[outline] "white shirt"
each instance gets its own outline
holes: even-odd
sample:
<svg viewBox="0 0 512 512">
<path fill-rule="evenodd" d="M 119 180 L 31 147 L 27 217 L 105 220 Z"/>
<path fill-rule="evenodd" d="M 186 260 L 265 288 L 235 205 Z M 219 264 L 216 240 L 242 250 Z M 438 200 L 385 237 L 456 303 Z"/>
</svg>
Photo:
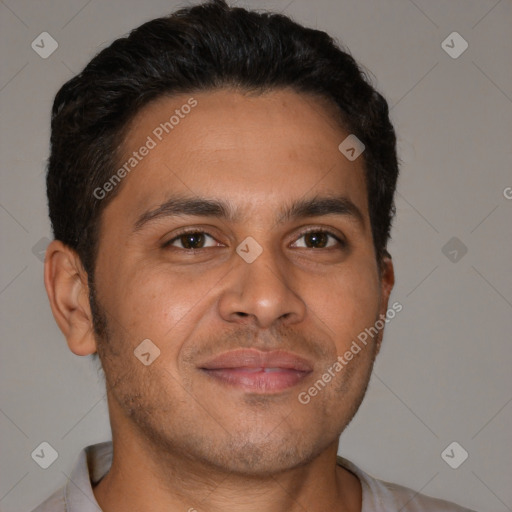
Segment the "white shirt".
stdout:
<svg viewBox="0 0 512 512">
<path fill-rule="evenodd" d="M 87 446 L 80 453 L 76 464 L 66 485 L 53 494 L 32 512 L 102 512 L 94 496 L 93 487 L 104 477 L 111 467 L 113 454 L 112 441 Z M 420 494 L 409 488 L 375 479 L 364 472 L 348 460 L 338 456 L 338 464 L 353 473 L 359 478 L 362 488 L 362 512 L 475 512 L 446 501 L 436 499 Z"/>
</svg>

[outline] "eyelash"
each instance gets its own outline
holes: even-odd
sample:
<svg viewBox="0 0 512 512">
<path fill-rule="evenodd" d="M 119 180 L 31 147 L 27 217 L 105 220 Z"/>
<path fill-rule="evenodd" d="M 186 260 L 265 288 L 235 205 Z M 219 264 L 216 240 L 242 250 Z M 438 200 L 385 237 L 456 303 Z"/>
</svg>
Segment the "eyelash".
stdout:
<svg viewBox="0 0 512 512">
<path fill-rule="evenodd" d="M 206 231 L 203 231 L 195 229 L 186 229 L 182 231 L 177 233 L 172 239 L 168 241 L 163 244 L 163 248 L 167 248 L 172 247 L 173 249 L 177 249 L 184 252 L 195 252 L 206 249 L 213 247 L 200 248 L 196 249 L 188 249 L 175 247 L 171 245 L 182 236 L 188 234 L 205 234 L 209 236 L 215 240 L 215 237 Z M 310 233 L 324 233 L 332 237 L 338 242 L 339 248 L 343 249 L 347 247 L 348 243 L 332 232 L 324 228 L 311 228 L 307 230 L 300 233 L 297 240 Z M 325 250 L 329 249 L 333 249 L 333 247 L 328 247 L 326 248 L 309 248 L 307 249 L 319 250 L 323 249 Z"/>
</svg>

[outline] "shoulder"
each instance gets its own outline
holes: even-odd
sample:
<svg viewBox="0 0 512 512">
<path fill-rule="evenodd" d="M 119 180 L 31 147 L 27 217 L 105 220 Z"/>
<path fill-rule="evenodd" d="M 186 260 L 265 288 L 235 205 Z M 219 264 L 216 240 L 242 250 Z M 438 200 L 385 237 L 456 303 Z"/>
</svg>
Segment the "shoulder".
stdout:
<svg viewBox="0 0 512 512">
<path fill-rule="evenodd" d="M 30 512 L 66 512 L 65 493 L 65 488 L 63 487 L 55 492 L 43 502 L 38 506 Z"/>
<path fill-rule="evenodd" d="M 100 510 L 94 497 L 92 486 L 101 480 L 101 479 L 108 471 L 112 463 L 113 451 L 112 442 L 109 441 L 88 446 L 82 449 L 79 454 L 77 460 L 66 485 L 55 492 L 48 498 L 31 512 L 68 512 L 72 509 L 78 511 Z"/>
<path fill-rule="evenodd" d="M 399 510 L 402 512 L 475 512 L 468 509 L 447 501 L 434 498 L 425 495 L 406 487 L 374 478 L 363 471 L 354 464 L 346 459 L 338 456 L 338 464 L 350 471 L 358 477 L 361 483 L 363 497 L 362 512 L 371 512 L 383 510 Z"/>
<path fill-rule="evenodd" d="M 403 512 L 474 512 L 469 509 L 450 502 L 425 495 L 406 487 L 384 481 L 373 479 L 374 483 L 375 500 L 372 504 L 381 506 L 394 507 Z"/>
</svg>

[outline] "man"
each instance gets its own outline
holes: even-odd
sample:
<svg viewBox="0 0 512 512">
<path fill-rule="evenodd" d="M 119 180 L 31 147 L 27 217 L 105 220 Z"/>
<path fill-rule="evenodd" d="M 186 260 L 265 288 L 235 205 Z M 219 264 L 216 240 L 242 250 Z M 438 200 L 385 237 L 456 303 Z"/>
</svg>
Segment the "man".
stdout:
<svg viewBox="0 0 512 512">
<path fill-rule="evenodd" d="M 113 442 L 85 448 L 67 486 L 50 497 L 37 511 L 258 511 L 460 511 L 465 509 L 371 477 L 337 454 L 338 441 L 364 397 L 387 317 L 402 306 L 388 303 L 394 282 L 393 263 L 386 249 L 394 210 L 393 199 L 398 173 L 395 138 L 386 101 L 369 84 L 353 59 L 324 33 L 302 27 L 283 16 L 250 12 L 215 0 L 145 24 L 99 53 L 80 74 L 65 84 L 55 97 L 47 185 L 50 214 L 55 238 L 46 252 L 45 283 L 54 316 L 74 354 L 98 356 L 105 375 Z"/>
</svg>

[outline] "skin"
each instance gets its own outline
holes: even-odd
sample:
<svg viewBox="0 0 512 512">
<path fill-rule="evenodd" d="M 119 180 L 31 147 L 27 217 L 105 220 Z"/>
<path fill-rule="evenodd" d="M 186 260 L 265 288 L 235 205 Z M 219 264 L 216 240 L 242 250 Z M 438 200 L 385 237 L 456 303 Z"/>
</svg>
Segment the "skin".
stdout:
<svg viewBox="0 0 512 512">
<path fill-rule="evenodd" d="M 120 191 L 103 212 L 95 279 L 98 300 L 108 324 L 108 341 L 94 336 L 86 275 L 76 254 L 57 240 L 49 245 L 45 267 L 45 282 L 53 312 L 72 352 L 79 355 L 99 354 L 105 373 L 114 451 L 112 469 L 93 491 L 99 504 L 105 512 L 146 510 L 148 502 L 154 512 L 173 510 L 289 512 L 293 511 L 361 511 L 361 486 L 356 476 L 335 464 L 339 437 L 362 401 L 382 337 L 382 331 L 305 406 L 298 399 L 299 392 L 307 390 L 348 349 L 356 336 L 386 312 L 394 280 L 392 260 L 386 256 L 380 274 L 373 246 L 362 157 L 350 163 L 337 148 L 348 134 L 333 121 L 324 102 L 286 89 L 257 96 L 222 90 L 193 94 L 198 104 L 123 180 Z M 289 350 L 313 362 L 313 372 L 296 386 L 276 394 L 252 393 L 222 384 L 202 372 L 196 365 L 217 354 L 240 347 Z M 137 218 L 175 194 L 223 199 L 239 210 L 239 218 L 233 221 L 204 216 L 161 217 L 134 231 Z M 281 209 L 297 199 L 340 194 L 351 200 L 362 213 L 362 222 L 349 215 L 325 215 L 278 222 Z M 138 114 L 123 145 L 127 155 L 141 146 L 159 123 L 169 118 L 191 95 L 158 99 Z M 147 337 L 160 349 L 160 356 L 147 367 L 134 357 L 133 350 Z M 193 242 L 203 249 L 187 252 L 175 233 L 185 226 L 210 235 Z M 264 250 L 253 263 L 246 263 L 235 250 L 250 235 Z M 346 241 L 347 247 L 340 246 L 333 237 L 312 240 L 303 230 L 322 227 Z"/>
</svg>

